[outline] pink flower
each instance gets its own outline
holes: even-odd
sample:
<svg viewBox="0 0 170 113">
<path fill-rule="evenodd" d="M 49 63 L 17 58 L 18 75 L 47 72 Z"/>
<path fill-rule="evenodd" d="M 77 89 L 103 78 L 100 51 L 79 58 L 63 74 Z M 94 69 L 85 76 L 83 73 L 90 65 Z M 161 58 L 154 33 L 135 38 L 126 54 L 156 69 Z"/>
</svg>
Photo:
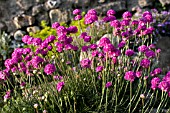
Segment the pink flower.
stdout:
<svg viewBox="0 0 170 113">
<path fill-rule="evenodd" d="M 154 90 L 157 88 L 160 81 L 160 78 L 156 77 L 154 77 L 151 81 L 151 88 Z"/>
<path fill-rule="evenodd" d="M 124 79 L 129 81 L 132 82 L 134 81 L 135 77 L 135 73 L 133 71 L 129 71 L 125 73 Z"/>
<path fill-rule="evenodd" d="M 97 66 L 96 68 L 96 72 L 101 72 L 103 70 L 103 66 Z"/>
<path fill-rule="evenodd" d="M 73 15 L 80 15 L 81 14 L 81 10 L 80 9 L 76 9 L 73 11 Z"/>
<path fill-rule="evenodd" d="M 91 60 L 90 60 L 87 58 L 86 58 L 82 60 L 81 61 L 80 63 L 82 68 L 89 68 L 91 65 Z"/>
<path fill-rule="evenodd" d="M 54 64 L 47 64 L 44 69 L 44 72 L 48 75 L 49 75 L 53 74 L 56 70 L 56 68 Z"/>
<path fill-rule="evenodd" d="M 56 88 L 58 91 L 59 92 L 60 92 L 65 84 L 64 82 L 58 82 L 56 86 Z"/>
<path fill-rule="evenodd" d="M 107 82 L 105 86 L 107 88 L 111 87 L 112 85 L 112 83 L 111 82 Z"/>
</svg>

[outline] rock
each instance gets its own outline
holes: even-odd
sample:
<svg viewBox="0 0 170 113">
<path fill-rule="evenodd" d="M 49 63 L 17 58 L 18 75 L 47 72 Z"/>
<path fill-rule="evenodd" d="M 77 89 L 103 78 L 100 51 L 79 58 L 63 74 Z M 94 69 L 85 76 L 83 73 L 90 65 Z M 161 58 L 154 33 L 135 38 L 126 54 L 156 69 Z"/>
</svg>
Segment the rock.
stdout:
<svg viewBox="0 0 170 113">
<path fill-rule="evenodd" d="M 138 6 L 139 8 L 138 0 L 128 0 L 127 5 L 128 10 L 131 11 L 135 11 Z"/>
<path fill-rule="evenodd" d="M 7 30 L 7 26 L 6 26 L 5 22 L 0 22 L 0 31 L 4 31 Z"/>
<path fill-rule="evenodd" d="M 32 16 L 34 16 L 38 14 L 39 13 L 44 11 L 44 5 L 42 4 L 41 4 L 34 6 L 32 9 Z"/>
<path fill-rule="evenodd" d="M 68 22 L 70 20 L 71 16 L 71 12 L 68 8 L 68 11 L 64 10 L 66 11 L 62 11 L 58 9 L 52 9 L 54 10 L 50 10 L 49 15 L 51 23 L 51 24 L 55 22 Z"/>
<path fill-rule="evenodd" d="M 90 5 L 94 5 L 94 2 L 96 1 L 86 0 L 77 0 L 77 2 L 75 2 L 78 7 L 85 7 Z"/>
<path fill-rule="evenodd" d="M 7 27 L 7 32 L 12 32 L 16 30 L 16 26 L 14 24 L 13 21 L 5 21 L 6 26 L 9 26 Z M 9 27 L 10 26 L 10 27 Z"/>
<path fill-rule="evenodd" d="M 164 6 L 165 5 L 169 5 L 170 4 L 170 0 L 159 0 L 162 5 Z"/>
<path fill-rule="evenodd" d="M 58 8 L 61 3 L 61 0 L 48 0 L 45 4 L 45 8 L 48 10 L 56 8 Z"/>
<path fill-rule="evenodd" d="M 170 46 L 169 41 L 170 43 L 170 37 L 169 37 L 165 36 L 167 37 L 162 37 L 159 39 L 158 40 L 156 44 L 156 47 L 161 49 L 160 57 L 159 62 L 160 67 L 161 67 L 164 68 L 162 67 L 167 68 L 165 67 L 170 66 L 170 58 L 169 60 L 170 56 Z"/>
<path fill-rule="evenodd" d="M 143 7 L 152 6 L 153 0 L 138 0 L 138 2 L 139 6 L 143 8 Z"/>
<path fill-rule="evenodd" d="M 13 18 L 13 22 L 15 25 L 17 29 L 21 28 L 26 26 L 33 25 L 35 21 L 35 18 L 31 16 L 23 14 L 21 15 L 19 15 Z"/>
<path fill-rule="evenodd" d="M 98 0 L 98 3 L 103 3 L 107 0 Z"/>
<path fill-rule="evenodd" d="M 14 39 L 18 41 L 22 40 L 22 37 L 27 33 L 25 31 L 17 30 L 14 34 Z"/>
<path fill-rule="evenodd" d="M 47 12 L 45 11 L 42 12 L 37 14 L 35 17 L 36 20 L 39 24 L 40 26 L 40 24 L 43 19 L 48 25 L 49 21 L 49 17 Z"/>
<path fill-rule="evenodd" d="M 27 27 L 26 31 L 27 29 L 27 32 L 31 32 L 35 33 L 39 31 L 41 29 L 37 26 L 33 26 L 31 27 Z"/>
<path fill-rule="evenodd" d="M 31 7 L 36 4 L 36 1 L 34 0 L 16 0 L 16 2 L 21 9 L 27 10 Z"/>
<path fill-rule="evenodd" d="M 95 7 L 93 8 L 97 10 L 95 11 L 102 13 L 102 14 L 106 14 L 107 10 L 112 9 L 118 12 L 118 11 L 122 11 L 126 10 L 126 2 L 123 0 L 121 1 L 117 1 L 104 4 L 103 4 L 100 6 Z"/>
</svg>

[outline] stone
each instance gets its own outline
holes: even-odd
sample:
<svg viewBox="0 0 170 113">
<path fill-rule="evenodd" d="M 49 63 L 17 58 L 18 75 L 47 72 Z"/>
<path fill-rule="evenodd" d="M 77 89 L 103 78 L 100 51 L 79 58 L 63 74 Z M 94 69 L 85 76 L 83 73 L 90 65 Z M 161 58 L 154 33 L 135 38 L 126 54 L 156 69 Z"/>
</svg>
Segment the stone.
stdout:
<svg viewBox="0 0 170 113">
<path fill-rule="evenodd" d="M 138 2 L 139 6 L 143 8 L 143 7 L 152 6 L 153 0 L 138 0 Z"/>
<path fill-rule="evenodd" d="M 98 0 L 98 3 L 103 3 L 107 0 Z"/>
<path fill-rule="evenodd" d="M 7 28 L 7 32 L 12 32 L 16 30 L 16 26 L 14 25 L 13 21 L 9 20 L 10 21 L 5 21 L 6 26 L 9 26 Z"/>
<path fill-rule="evenodd" d="M 38 4 L 40 5 L 33 6 L 32 11 L 32 16 L 34 16 L 38 14 L 39 13 L 44 11 L 44 5 L 42 4 Z"/>
<path fill-rule="evenodd" d="M 48 10 L 56 8 L 58 8 L 61 3 L 61 0 L 48 0 L 45 4 L 45 8 Z"/>
<path fill-rule="evenodd" d="M 40 26 L 41 21 L 44 20 L 48 25 L 49 21 L 49 16 L 47 12 L 45 11 L 38 13 L 35 17 L 36 20 L 39 24 Z"/>
<path fill-rule="evenodd" d="M 163 6 L 166 5 L 170 5 L 170 0 L 159 0 L 160 2 Z"/>
<path fill-rule="evenodd" d="M 106 13 L 109 9 L 113 9 L 113 10 L 117 11 L 117 12 L 126 10 L 126 2 L 123 0 L 121 1 L 117 1 L 103 4 L 100 6 L 94 7 L 94 9 L 98 12 L 103 13 L 101 14 L 106 14 Z"/>
<path fill-rule="evenodd" d="M 62 11 L 58 9 L 52 9 L 51 11 L 50 9 L 49 15 L 51 23 L 51 24 L 55 22 L 68 22 L 70 19 L 72 14 L 71 13 L 70 9 L 63 11 Z"/>
<path fill-rule="evenodd" d="M 26 31 L 27 29 L 27 32 L 37 33 L 36 32 L 40 31 L 40 28 L 37 26 L 30 26 L 32 27 L 27 27 Z"/>
<path fill-rule="evenodd" d="M 17 29 L 19 29 L 23 27 L 33 25 L 35 21 L 35 18 L 31 16 L 23 14 L 21 15 L 19 15 L 13 18 L 13 22 Z"/>
<path fill-rule="evenodd" d="M 139 8 L 138 0 L 128 0 L 127 5 L 128 11 L 135 11 L 138 6 Z"/>
<path fill-rule="evenodd" d="M 27 10 L 31 7 L 35 5 L 36 3 L 36 1 L 34 0 L 16 0 L 17 5 L 22 9 Z"/>
<path fill-rule="evenodd" d="M 86 0 L 77 0 L 77 2 L 75 2 L 77 6 L 82 7 L 91 6 L 89 5 L 94 5 L 94 2 L 96 1 Z"/>
<path fill-rule="evenodd" d="M 0 22 L 0 31 L 6 31 L 7 30 L 7 26 L 6 26 L 5 22 Z"/>
<path fill-rule="evenodd" d="M 27 33 L 25 31 L 17 30 L 14 34 L 14 39 L 18 41 L 22 40 L 22 37 Z"/>
</svg>

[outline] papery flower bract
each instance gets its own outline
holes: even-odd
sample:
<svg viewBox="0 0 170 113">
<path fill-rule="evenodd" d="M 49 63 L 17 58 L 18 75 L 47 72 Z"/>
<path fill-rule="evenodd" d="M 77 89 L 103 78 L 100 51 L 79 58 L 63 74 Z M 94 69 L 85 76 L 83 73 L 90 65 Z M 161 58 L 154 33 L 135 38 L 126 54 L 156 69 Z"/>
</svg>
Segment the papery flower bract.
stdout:
<svg viewBox="0 0 170 113">
<path fill-rule="evenodd" d="M 105 86 L 107 88 L 111 87 L 112 85 L 112 83 L 111 82 L 107 82 Z"/>
<path fill-rule="evenodd" d="M 153 79 L 152 77 L 151 84 L 151 88 L 154 90 L 157 88 L 160 81 L 160 78 L 156 77 L 154 77 Z"/>
<path fill-rule="evenodd" d="M 82 60 L 81 61 L 80 63 L 82 68 L 89 68 L 91 65 L 91 60 L 90 60 L 87 58 L 86 58 Z"/>
<path fill-rule="evenodd" d="M 124 79 L 129 81 L 132 82 L 134 81 L 135 77 L 135 73 L 133 71 L 129 71 L 125 73 Z"/>
<path fill-rule="evenodd" d="M 140 65 L 141 66 L 144 68 L 148 68 L 150 65 L 150 60 L 146 58 L 145 58 L 141 60 Z"/>
<path fill-rule="evenodd" d="M 96 72 L 101 72 L 103 70 L 103 66 L 97 66 L 96 68 Z"/>
<path fill-rule="evenodd" d="M 54 64 L 47 64 L 44 69 L 44 72 L 48 75 L 49 75 L 53 74 L 56 70 L 56 68 Z"/>
<path fill-rule="evenodd" d="M 65 84 L 64 82 L 58 82 L 56 86 L 56 88 L 58 91 L 59 92 L 60 92 Z"/>
<path fill-rule="evenodd" d="M 134 55 L 134 51 L 131 49 L 129 49 L 125 51 L 125 54 L 128 56 L 133 56 Z"/>
</svg>

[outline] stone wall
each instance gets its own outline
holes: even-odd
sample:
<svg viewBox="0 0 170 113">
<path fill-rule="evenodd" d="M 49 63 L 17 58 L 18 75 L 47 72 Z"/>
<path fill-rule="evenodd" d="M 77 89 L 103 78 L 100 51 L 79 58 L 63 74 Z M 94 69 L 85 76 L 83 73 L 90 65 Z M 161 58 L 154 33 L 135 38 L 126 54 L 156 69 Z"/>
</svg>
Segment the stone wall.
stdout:
<svg viewBox="0 0 170 113">
<path fill-rule="evenodd" d="M 89 9 L 93 8 L 97 10 L 97 11 L 101 13 L 98 15 L 104 14 L 109 9 L 113 9 L 119 13 L 125 11 L 125 10 L 134 11 L 139 7 L 144 8 L 150 7 L 154 4 L 153 3 L 154 0 L 0 0 L 0 30 L 4 30 L 9 33 L 10 33 L 15 36 L 19 29 L 19 33 L 27 31 L 27 32 L 31 31 L 35 31 L 40 28 L 38 27 L 43 19 L 44 20 L 50 24 L 51 24 L 56 21 L 61 22 L 68 22 L 71 18 L 72 20 L 72 13 L 73 9 L 78 8 L 83 9 L 81 10 L 86 11 Z M 169 0 L 159 0 L 163 5 L 170 4 Z"/>
</svg>

